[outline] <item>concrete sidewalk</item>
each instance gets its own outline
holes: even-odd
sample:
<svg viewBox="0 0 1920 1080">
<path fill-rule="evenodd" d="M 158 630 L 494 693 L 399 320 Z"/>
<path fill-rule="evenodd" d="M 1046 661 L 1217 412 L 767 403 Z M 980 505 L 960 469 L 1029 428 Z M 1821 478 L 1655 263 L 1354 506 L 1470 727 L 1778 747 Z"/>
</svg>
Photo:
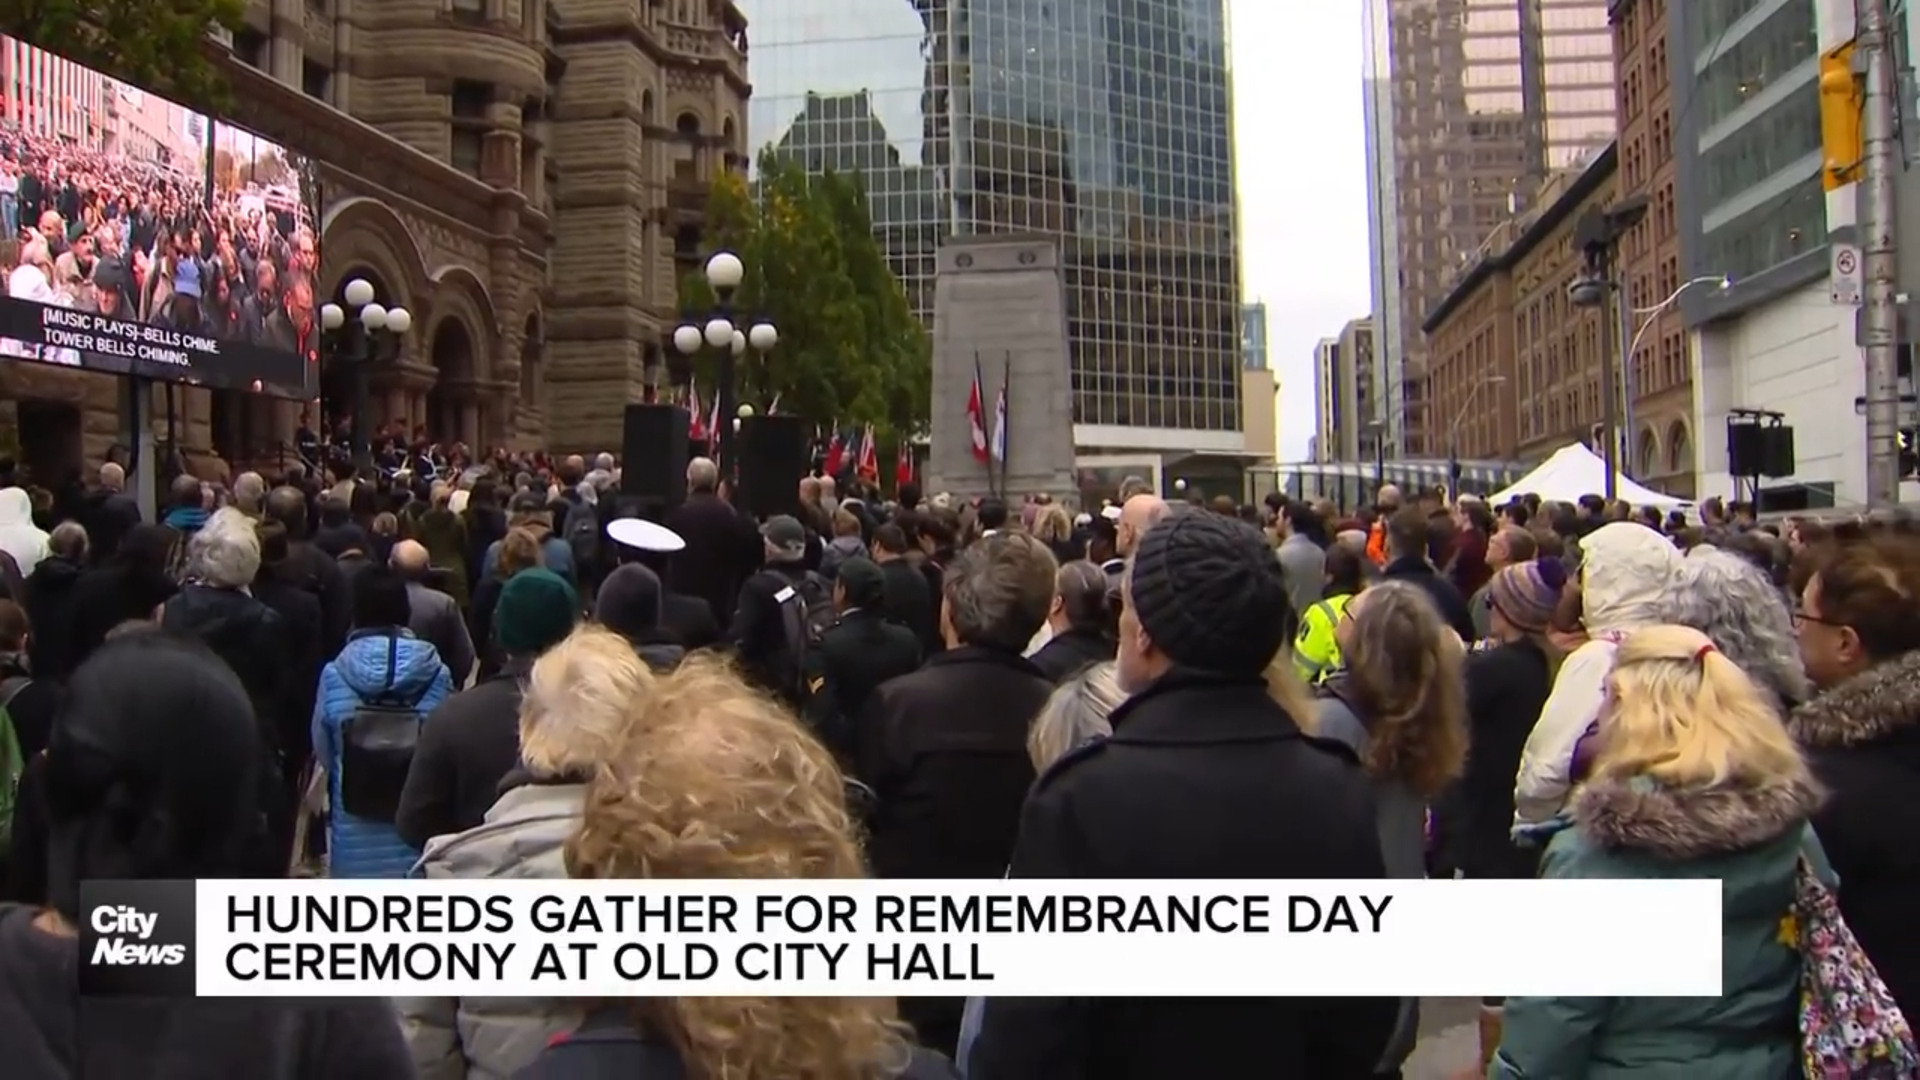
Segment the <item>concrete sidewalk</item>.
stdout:
<svg viewBox="0 0 1920 1080">
<path fill-rule="evenodd" d="M 1417 1047 L 1403 1069 L 1403 1080 L 1452 1080 L 1477 1061 L 1479 1053 L 1478 1016 L 1479 999 L 1429 998 L 1421 1001 L 1421 1030 Z"/>
</svg>

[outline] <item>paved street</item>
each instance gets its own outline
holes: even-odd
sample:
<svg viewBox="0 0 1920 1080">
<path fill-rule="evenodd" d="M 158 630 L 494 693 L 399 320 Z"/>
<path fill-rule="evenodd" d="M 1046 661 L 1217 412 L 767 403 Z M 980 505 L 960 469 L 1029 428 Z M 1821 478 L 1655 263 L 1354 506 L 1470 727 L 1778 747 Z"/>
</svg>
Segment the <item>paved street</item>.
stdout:
<svg viewBox="0 0 1920 1080">
<path fill-rule="evenodd" d="M 1419 1044 L 1403 1071 L 1404 1080 L 1451 1080 L 1475 1062 L 1479 1051 L 1477 1022 L 1478 998 L 1428 998 L 1421 1001 L 1421 1027 Z"/>
</svg>

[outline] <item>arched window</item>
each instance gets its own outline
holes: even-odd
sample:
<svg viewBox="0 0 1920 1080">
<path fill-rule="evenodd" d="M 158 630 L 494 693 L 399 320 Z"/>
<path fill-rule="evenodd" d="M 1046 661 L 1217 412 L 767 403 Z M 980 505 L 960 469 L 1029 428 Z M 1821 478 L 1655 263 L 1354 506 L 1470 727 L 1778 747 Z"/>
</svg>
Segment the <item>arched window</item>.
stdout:
<svg viewBox="0 0 1920 1080">
<path fill-rule="evenodd" d="M 1669 430 L 1667 448 L 1670 473 L 1682 473 L 1691 471 L 1694 466 L 1689 434 L 1684 422 L 1676 421 Z"/>
<path fill-rule="evenodd" d="M 682 136 L 698 136 L 701 132 L 701 123 L 699 117 L 691 112 L 683 112 L 676 121 L 676 129 Z"/>
<path fill-rule="evenodd" d="M 722 132 L 726 150 L 732 152 L 737 150 L 736 141 L 736 126 L 733 118 L 729 117 L 724 120 Z"/>
<path fill-rule="evenodd" d="M 1635 457 L 1636 470 L 1639 476 L 1646 477 L 1661 474 L 1663 462 L 1659 455 L 1657 439 L 1654 431 L 1650 428 L 1642 431 Z"/>
</svg>

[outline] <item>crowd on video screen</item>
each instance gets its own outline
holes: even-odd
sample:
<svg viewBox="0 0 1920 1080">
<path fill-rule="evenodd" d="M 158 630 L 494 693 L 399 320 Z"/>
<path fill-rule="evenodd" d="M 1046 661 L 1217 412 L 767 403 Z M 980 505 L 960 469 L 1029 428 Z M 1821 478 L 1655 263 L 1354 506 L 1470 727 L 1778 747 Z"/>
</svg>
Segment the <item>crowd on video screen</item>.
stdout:
<svg viewBox="0 0 1920 1080">
<path fill-rule="evenodd" d="M 305 354 L 312 352 L 317 331 L 312 280 L 319 248 L 309 206 L 300 197 L 299 179 L 280 166 L 285 183 L 263 185 L 244 164 L 215 182 L 212 200 L 206 200 L 206 161 L 196 158 L 164 163 L 133 158 L 22 132 L 0 132 L 0 212 L 7 239 L 0 242 L 0 261 L 9 297 L 119 317 L 219 339 Z M 37 355 L 39 348 L 9 340 L 0 343 L 0 355 Z M 78 365 L 73 350 L 48 348 L 40 359 Z"/>
</svg>

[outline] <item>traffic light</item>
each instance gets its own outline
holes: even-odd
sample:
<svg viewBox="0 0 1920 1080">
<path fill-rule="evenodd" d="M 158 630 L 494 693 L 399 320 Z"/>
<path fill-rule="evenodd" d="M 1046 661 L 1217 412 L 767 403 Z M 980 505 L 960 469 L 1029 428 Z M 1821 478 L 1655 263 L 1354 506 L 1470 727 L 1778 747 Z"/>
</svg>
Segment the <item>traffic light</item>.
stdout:
<svg viewBox="0 0 1920 1080">
<path fill-rule="evenodd" d="M 1831 192 L 1860 179 L 1864 154 L 1863 132 L 1864 80 L 1854 69 L 1855 43 L 1849 42 L 1824 52 L 1819 61 L 1819 90 L 1823 151 L 1822 173 L 1825 190 Z"/>
</svg>

